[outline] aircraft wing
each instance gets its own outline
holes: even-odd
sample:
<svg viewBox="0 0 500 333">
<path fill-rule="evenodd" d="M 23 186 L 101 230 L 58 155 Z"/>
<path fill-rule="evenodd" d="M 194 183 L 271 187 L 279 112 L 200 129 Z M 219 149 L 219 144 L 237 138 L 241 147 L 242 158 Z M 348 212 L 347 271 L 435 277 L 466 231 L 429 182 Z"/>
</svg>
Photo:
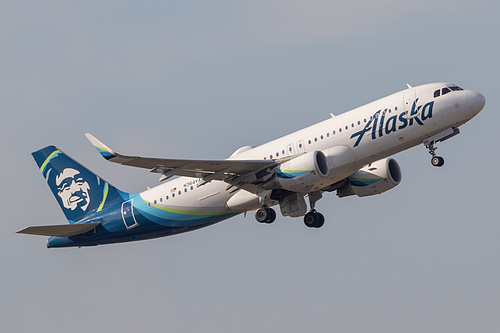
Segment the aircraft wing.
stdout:
<svg viewBox="0 0 500 333">
<path fill-rule="evenodd" d="M 89 133 L 85 134 L 89 141 L 93 144 L 103 157 L 109 161 L 120 164 L 148 169 L 153 172 L 162 174 L 160 181 L 165 180 L 173 176 L 183 176 L 203 179 L 197 186 L 200 186 L 213 180 L 220 180 L 225 181 L 232 185 L 254 191 L 243 185 L 259 183 L 259 180 L 270 174 L 279 165 L 276 161 L 270 160 L 194 160 L 151 158 L 135 156 L 123 155 L 116 152 L 107 146 Z"/>
<path fill-rule="evenodd" d="M 65 237 L 69 237 L 85 233 L 97 227 L 101 222 L 97 222 L 95 223 L 88 223 L 72 224 L 58 225 L 38 226 L 34 226 L 28 227 L 16 232 L 18 233 L 31 234 L 35 235 L 50 236 Z"/>
</svg>

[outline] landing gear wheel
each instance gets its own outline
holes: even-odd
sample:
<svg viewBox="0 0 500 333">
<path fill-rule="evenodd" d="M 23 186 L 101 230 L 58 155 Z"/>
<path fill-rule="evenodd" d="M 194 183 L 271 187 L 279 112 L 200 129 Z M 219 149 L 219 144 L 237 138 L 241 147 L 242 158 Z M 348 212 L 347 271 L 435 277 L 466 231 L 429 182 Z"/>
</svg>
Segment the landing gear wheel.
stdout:
<svg viewBox="0 0 500 333">
<path fill-rule="evenodd" d="M 276 218 L 276 213 L 274 209 L 270 208 L 268 208 L 270 214 L 269 215 L 268 220 L 267 218 L 266 223 L 270 223 L 269 224 L 274 222 Z"/>
<path fill-rule="evenodd" d="M 256 220 L 261 223 L 271 223 L 275 221 L 276 217 L 276 212 L 271 208 L 265 207 L 261 207 L 256 211 L 255 216 Z"/>
<path fill-rule="evenodd" d="M 304 222 L 307 227 L 314 228 L 319 228 L 323 225 L 325 220 L 323 215 L 320 213 L 313 211 L 311 211 L 304 216 Z"/>
<path fill-rule="evenodd" d="M 436 167 L 440 167 L 444 165 L 444 158 L 443 158 L 439 156 L 433 156 L 431 160 L 431 164 Z"/>
<path fill-rule="evenodd" d="M 311 228 L 315 226 L 316 222 L 316 217 L 314 212 L 308 212 L 304 217 L 304 222 L 306 226 Z"/>
<path fill-rule="evenodd" d="M 325 221 L 325 220 L 324 216 L 320 213 L 316 213 L 318 214 L 318 221 L 315 227 L 315 228 L 319 228 L 323 226 Z"/>
</svg>

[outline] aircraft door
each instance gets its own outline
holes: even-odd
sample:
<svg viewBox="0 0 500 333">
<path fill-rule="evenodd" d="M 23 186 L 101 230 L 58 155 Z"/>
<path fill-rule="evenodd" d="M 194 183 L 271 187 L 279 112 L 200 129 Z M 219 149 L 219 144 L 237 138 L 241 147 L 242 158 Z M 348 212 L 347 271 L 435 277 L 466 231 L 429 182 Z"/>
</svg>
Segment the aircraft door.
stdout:
<svg viewBox="0 0 500 333">
<path fill-rule="evenodd" d="M 415 99 L 415 90 L 412 91 L 404 94 L 404 108 L 406 112 L 407 110 L 407 116 L 410 116 L 410 113 L 412 109 L 413 103 Z"/>
<path fill-rule="evenodd" d="M 297 143 L 297 148 L 298 154 L 301 154 L 305 152 L 305 148 L 303 140 L 299 140 Z"/>
<path fill-rule="evenodd" d="M 137 226 L 138 226 L 138 224 L 135 218 L 133 210 L 133 200 L 134 199 L 123 202 L 122 205 L 121 210 L 122 218 L 127 229 L 131 229 Z"/>
<path fill-rule="evenodd" d="M 295 153 L 294 145 L 292 144 L 288 144 L 287 149 L 287 155 L 289 156 L 293 156 Z"/>
</svg>

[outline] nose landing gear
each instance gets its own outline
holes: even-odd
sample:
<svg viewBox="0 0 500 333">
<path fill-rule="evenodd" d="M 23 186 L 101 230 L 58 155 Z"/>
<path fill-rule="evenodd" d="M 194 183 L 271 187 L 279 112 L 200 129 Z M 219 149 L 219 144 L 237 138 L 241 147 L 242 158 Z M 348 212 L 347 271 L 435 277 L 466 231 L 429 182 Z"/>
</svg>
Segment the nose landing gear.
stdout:
<svg viewBox="0 0 500 333">
<path fill-rule="evenodd" d="M 444 165 L 444 159 L 441 157 L 436 155 L 435 152 L 437 148 L 435 147 L 435 143 L 444 141 L 459 134 L 460 132 L 458 128 L 451 127 L 444 130 L 424 140 L 423 143 L 428 150 L 432 157 L 431 159 L 431 163 L 433 166 L 440 167 Z"/>
<path fill-rule="evenodd" d="M 435 146 L 435 142 L 433 141 L 432 141 L 425 143 L 424 141 L 425 146 L 429 151 L 432 157 L 431 160 L 431 164 L 436 167 L 440 167 L 444 165 L 444 158 L 440 156 L 437 156 L 435 152 L 437 148 Z"/>
</svg>

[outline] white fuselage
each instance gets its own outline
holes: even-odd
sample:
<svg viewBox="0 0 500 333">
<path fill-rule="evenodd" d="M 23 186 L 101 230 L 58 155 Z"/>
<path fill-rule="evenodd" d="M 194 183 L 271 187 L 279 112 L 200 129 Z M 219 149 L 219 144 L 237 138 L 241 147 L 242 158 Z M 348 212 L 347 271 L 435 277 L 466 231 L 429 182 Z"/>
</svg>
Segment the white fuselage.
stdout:
<svg viewBox="0 0 500 333">
<path fill-rule="evenodd" d="M 318 182 L 304 188 L 301 192 L 305 194 L 324 188 L 345 178 L 368 164 L 420 144 L 427 138 L 444 130 L 460 126 L 475 116 L 484 106 L 484 96 L 469 90 L 454 91 L 438 97 L 433 95 L 436 90 L 449 85 L 445 83 L 434 83 L 407 89 L 344 113 L 259 146 L 241 148 L 228 159 L 247 160 L 287 160 L 308 152 L 332 150 L 348 157 L 347 162 Z M 170 208 L 192 210 L 239 212 L 255 209 L 262 205 L 258 196 L 242 190 L 235 192 L 228 191 L 228 184 L 222 181 L 214 181 L 198 187 L 199 179 L 180 177 L 139 194 L 146 201 Z M 226 204 L 236 194 L 248 202 L 232 209 Z M 277 204 L 270 200 L 267 204 Z"/>
</svg>

